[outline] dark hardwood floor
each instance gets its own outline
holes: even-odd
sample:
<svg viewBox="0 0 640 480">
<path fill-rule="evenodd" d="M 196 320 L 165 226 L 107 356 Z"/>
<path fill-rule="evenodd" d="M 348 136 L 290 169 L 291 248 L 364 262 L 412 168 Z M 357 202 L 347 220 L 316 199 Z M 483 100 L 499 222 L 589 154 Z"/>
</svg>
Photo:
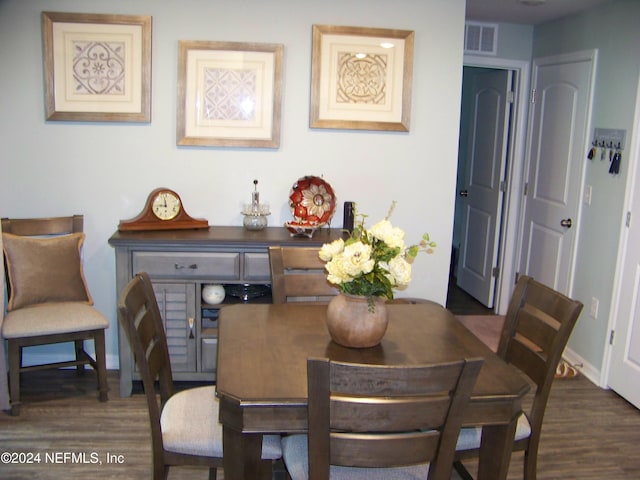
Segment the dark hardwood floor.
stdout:
<svg viewBox="0 0 640 480">
<path fill-rule="evenodd" d="M 27 373 L 24 379 L 24 402 L 21 416 L 16 418 L 0 412 L 0 452 L 14 452 L 19 460 L 29 460 L 25 455 L 39 455 L 39 463 L 0 463 L 0 478 L 6 480 L 110 479 L 139 480 L 151 478 L 150 438 L 145 401 L 138 386 L 131 398 L 119 398 L 117 372 L 109 372 L 110 400 L 106 403 L 99 403 L 96 398 L 94 374 L 89 372 L 80 380 L 72 370 Z M 636 452 L 640 434 L 640 412 L 613 392 L 600 389 L 581 376 L 569 379 L 557 379 L 553 386 L 545 420 L 539 456 L 539 480 L 616 480 L 640 478 L 640 458 Z M 172 468 L 170 480 L 207 479 L 207 471 L 200 468 Z M 521 479 L 522 454 L 514 454 L 508 480 Z"/>
<path fill-rule="evenodd" d="M 457 315 L 490 315 L 494 313 L 493 309 L 488 308 L 466 292 L 457 286 L 455 277 L 450 277 L 449 282 L 446 304 L 447 308 Z"/>
</svg>

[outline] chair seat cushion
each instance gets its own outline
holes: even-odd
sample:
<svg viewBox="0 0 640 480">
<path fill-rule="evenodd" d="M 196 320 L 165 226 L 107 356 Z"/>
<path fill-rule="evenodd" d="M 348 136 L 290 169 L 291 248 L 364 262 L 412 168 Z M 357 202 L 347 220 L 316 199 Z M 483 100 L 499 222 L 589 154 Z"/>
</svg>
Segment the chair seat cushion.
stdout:
<svg viewBox="0 0 640 480">
<path fill-rule="evenodd" d="M 7 313 L 2 324 L 2 334 L 6 339 L 43 335 L 47 335 L 108 328 L 109 324 L 108 320 L 94 307 L 80 302 L 62 302 L 60 303 L 50 303 L 31 306 L 12 311 Z"/>
<path fill-rule="evenodd" d="M 333 480 L 350 479 L 363 480 L 426 480 L 429 470 L 429 464 L 422 464 L 413 466 L 396 468 L 362 468 L 335 466 L 330 466 L 330 478 Z M 283 458 L 288 472 L 293 480 L 305 480 L 309 478 L 308 471 L 308 446 L 307 435 L 290 435 L 282 438 Z"/>
<path fill-rule="evenodd" d="M 471 450 L 480 449 L 482 428 L 480 427 L 471 427 L 467 428 L 461 428 L 456 447 L 457 451 Z M 525 439 L 531 435 L 531 427 L 527 416 L 525 413 L 521 413 L 518 419 L 514 441 Z"/>
<path fill-rule="evenodd" d="M 165 450 L 178 453 L 222 458 L 222 428 L 219 422 L 219 405 L 214 385 L 184 390 L 175 394 L 166 402 L 161 415 L 161 426 L 164 446 Z M 265 435 L 263 439 L 262 458 L 272 460 L 282 458 L 280 435 Z"/>
</svg>

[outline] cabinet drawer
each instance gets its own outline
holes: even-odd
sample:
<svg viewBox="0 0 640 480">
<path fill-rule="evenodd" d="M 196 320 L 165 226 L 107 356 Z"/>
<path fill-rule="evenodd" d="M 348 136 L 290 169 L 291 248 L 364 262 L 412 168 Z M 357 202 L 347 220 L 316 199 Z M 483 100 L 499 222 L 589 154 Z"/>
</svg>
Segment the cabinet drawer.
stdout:
<svg viewBox="0 0 640 480">
<path fill-rule="evenodd" d="M 184 278 L 203 277 L 225 280 L 240 280 L 240 253 L 206 252 L 133 252 L 132 257 L 133 274 L 144 270 L 152 277 Z"/>
<path fill-rule="evenodd" d="M 270 267 L 268 253 L 245 253 L 244 258 L 244 281 L 270 281 Z"/>
</svg>

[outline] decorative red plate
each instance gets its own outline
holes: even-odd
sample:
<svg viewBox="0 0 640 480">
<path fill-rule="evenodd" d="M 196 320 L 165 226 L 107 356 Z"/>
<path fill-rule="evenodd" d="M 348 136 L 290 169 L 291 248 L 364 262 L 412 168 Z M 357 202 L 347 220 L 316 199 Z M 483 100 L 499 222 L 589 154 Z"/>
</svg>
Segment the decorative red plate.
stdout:
<svg viewBox="0 0 640 480">
<path fill-rule="evenodd" d="M 289 198 L 292 211 L 295 221 L 289 223 L 294 223 L 299 226 L 318 227 L 322 226 L 329 222 L 334 214 L 336 201 L 335 195 L 333 189 L 326 181 L 319 177 L 315 176 L 305 176 L 298 179 L 292 187 Z"/>
</svg>

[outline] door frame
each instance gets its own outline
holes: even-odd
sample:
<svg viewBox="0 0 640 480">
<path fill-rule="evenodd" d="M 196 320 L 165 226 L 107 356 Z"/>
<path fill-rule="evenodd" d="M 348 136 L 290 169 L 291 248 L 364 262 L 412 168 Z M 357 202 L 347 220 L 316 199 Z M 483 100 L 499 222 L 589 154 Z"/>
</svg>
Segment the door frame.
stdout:
<svg viewBox="0 0 640 480">
<path fill-rule="evenodd" d="M 507 186 L 504 198 L 502 221 L 500 227 L 500 244 L 498 258 L 499 275 L 496 281 L 494 311 L 499 314 L 505 315 L 515 282 L 520 246 L 520 215 L 523 198 L 523 184 L 527 134 L 528 110 L 530 94 L 530 62 L 472 55 L 464 55 L 463 66 L 510 70 L 514 72 L 517 84 L 517 89 L 514 93 L 512 129 L 508 151 L 506 180 Z"/>
<path fill-rule="evenodd" d="M 622 288 L 622 279 L 628 244 L 629 230 L 626 225 L 627 214 L 631 212 L 636 187 L 640 187 L 635 180 L 640 177 L 640 132 L 640 80 L 637 87 L 634 121 L 630 137 L 628 158 L 629 172 L 625 188 L 625 198 L 621 216 L 619 240 L 612 296 L 612 307 L 608 322 L 602 366 L 600 371 L 599 386 L 607 389 L 614 345 L 609 342 L 610 332 L 615 331 L 617 326 Z"/>
</svg>

